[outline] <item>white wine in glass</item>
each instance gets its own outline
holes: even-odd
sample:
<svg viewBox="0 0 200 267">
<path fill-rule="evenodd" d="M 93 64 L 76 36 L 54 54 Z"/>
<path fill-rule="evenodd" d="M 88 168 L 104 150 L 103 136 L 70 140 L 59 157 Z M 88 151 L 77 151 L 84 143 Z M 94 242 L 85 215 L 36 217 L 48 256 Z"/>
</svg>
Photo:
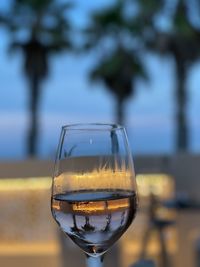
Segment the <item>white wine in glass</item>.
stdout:
<svg viewBox="0 0 200 267">
<path fill-rule="evenodd" d="M 127 229 L 135 217 L 137 209 L 137 200 L 135 176 L 132 158 L 125 130 L 122 126 L 106 124 L 78 124 L 76 125 L 69 125 L 62 127 L 61 135 L 57 153 L 53 180 L 51 204 L 52 214 L 54 218 L 64 233 L 66 233 L 87 255 L 88 266 L 101 266 L 104 254 L 120 237 Z"/>
</svg>

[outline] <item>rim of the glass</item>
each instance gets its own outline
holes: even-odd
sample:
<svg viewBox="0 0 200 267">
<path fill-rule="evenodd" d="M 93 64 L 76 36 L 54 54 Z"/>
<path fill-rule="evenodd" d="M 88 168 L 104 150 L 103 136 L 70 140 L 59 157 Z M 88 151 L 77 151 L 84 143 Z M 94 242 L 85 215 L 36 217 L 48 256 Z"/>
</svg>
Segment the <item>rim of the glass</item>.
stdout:
<svg viewBox="0 0 200 267">
<path fill-rule="evenodd" d="M 125 129 L 124 126 L 118 124 L 100 123 L 78 123 L 74 124 L 70 124 L 64 125 L 62 126 L 62 130 L 68 130 L 85 131 L 102 131 L 109 130 L 107 131 L 114 130 L 123 130 Z"/>
</svg>

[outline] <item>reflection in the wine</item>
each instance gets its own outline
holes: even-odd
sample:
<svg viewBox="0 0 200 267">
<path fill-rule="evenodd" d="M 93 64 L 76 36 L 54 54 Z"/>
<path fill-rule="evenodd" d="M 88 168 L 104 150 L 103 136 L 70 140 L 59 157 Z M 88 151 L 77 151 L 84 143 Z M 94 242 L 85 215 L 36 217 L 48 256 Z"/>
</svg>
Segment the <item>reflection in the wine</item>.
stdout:
<svg viewBox="0 0 200 267">
<path fill-rule="evenodd" d="M 89 254 L 91 253 L 100 254 L 104 253 L 126 230 L 135 216 L 137 208 L 137 200 L 134 192 L 120 190 L 116 191 L 110 191 L 107 190 L 103 191 L 81 191 L 55 195 L 52 199 L 52 212 L 55 219 L 63 231 L 70 236 L 73 241 L 80 247 Z"/>
</svg>

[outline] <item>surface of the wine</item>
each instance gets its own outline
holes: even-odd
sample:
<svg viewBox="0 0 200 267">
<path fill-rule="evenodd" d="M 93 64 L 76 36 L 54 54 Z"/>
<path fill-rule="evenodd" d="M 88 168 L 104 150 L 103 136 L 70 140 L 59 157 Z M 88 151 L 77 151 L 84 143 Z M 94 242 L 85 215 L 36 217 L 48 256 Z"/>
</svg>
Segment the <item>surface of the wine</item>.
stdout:
<svg viewBox="0 0 200 267">
<path fill-rule="evenodd" d="M 72 240 L 88 254 L 97 254 L 105 252 L 126 230 L 131 223 L 135 216 L 137 208 L 137 200 L 135 192 L 131 191 L 117 190 L 99 190 L 91 191 L 84 190 L 80 191 L 67 192 L 62 194 L 53 195 L 52 199 L 52 213 L 55 219 L 65 233 L 69 235 Z"/>
</svg>

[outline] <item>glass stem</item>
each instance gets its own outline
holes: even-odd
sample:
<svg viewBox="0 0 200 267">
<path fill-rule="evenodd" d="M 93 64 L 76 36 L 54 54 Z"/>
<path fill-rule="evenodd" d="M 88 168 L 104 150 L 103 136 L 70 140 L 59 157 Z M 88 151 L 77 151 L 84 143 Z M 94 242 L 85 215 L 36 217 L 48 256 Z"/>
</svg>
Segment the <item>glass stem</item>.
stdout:
<svg viewBox="0 0 200 267">
<path fill-rule="evenodd" d="M 95 257 L 92 257 L 86 254 L 86 257 L 87 267 L 102 267 L 103 265 L 103 261 L 104 255 L 99 256 Z"/>
</svg>

